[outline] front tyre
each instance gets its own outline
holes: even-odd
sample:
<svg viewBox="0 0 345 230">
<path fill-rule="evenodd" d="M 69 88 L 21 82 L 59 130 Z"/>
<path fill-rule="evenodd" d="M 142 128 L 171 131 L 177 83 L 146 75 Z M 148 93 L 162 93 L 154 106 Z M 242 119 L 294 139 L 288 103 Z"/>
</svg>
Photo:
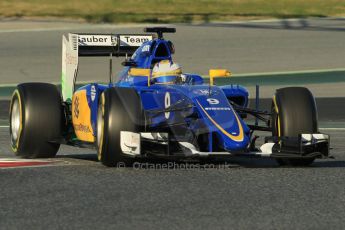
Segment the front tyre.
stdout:
<svg viewBox="0 0 345 230">
<path fill-rule="evenodd" d="M 119 164 L 127 165 L 131 163 L 131 158 L 122 153 L 120 142 L 120 135 L 121 131 L 129 131 L 138 133 L 143 130 L 144 124 L 144 115 L 140 97 L 134 89 L 116 87 L 118 88 L 110 88 L 103 93 L 102 94 L 99 102 L 97 124 L 97 136 L 98 158 L 104 165 L 111 167 L 117 166 Z"/>
<path fill-rule="evenodd" d="M 26 158 L 40 158 L 55 157 L 60 145 L 57 141 L 61 138 L 62 122 L 62 108 L 61 97 L 59 92 L 55 85 L 43 83 L 25 83 L 17 86 L 17 87 L 12 96 L 10 107 L 10 136 L 12 149 L 16 155 Z"/>
<path fill-rule="evenodd" d="M 283 88 L 277 90 L 274 96 L 272 104 L 272 136 L 281 137 L 285 136 L 290 137 L 298 137 L 299 134 L 306 133 L 318 133 L 317 110 L 315 100 L 311 92 L 307 88 L 301 87 L 289 87 Z M 316 158 L 307 158 L 303 159 L 297 158 L 291 158 L 289 159 L 277 159 L 277 161 L 280 165 L 301 166 L 306 166 L 312 164 Z"/>
</svg>

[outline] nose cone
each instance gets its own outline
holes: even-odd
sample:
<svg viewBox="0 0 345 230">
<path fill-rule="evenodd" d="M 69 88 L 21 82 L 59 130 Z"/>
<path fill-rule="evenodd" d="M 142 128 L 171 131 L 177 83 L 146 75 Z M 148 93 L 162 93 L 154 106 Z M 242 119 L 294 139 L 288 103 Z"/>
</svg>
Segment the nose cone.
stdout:
<svg viewBox="0 0 345 230">
<path fill-rule="evenodd" d="M 195 97 L 195 102 L 197 106 L 199 113 L 203 119 L 208 128 L 210 132 L 216 133 L 218 141 L 222 148 L 228 151 L 236 151 L 245 149 L 249 142 L 249 129 L 229 103 L 223 92 L 221 91 L 212 95 L 204 95 Z"/>
</svg>

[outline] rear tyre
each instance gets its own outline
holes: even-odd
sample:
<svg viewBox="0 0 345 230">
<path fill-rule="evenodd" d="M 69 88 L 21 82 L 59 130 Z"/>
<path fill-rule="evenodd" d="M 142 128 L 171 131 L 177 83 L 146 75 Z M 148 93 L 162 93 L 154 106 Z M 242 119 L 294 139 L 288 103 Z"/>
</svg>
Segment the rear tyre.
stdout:
<svg viewBox="0 0 345 230">
<path fill-rule="evenodd" d="M 124 166 L 131 164 L 132 159 L 122 153 L 120 142 L 120 132 L 122 131 L 139 132 L 143 130 L 144 124 L 144 115 L 140 97 L 134 89 L 128 88 L 110 88 L 103 93 L 100 99 L 99 103 L 97 123 L 97 134 L 98 158 L 103 164 L 110 167 L 119 166 L 119 165 Z"/>
<path fill-rule="evenodd" d="M 61 138 L 62 122 L 62 108 L 61 97 L 59 92 L 55 85 L 44 83 L 25 83 L 17 86 L 17 89 L 13 92 L 10 108 L 10 129 L 11 145 L 12 149 L 16 155 L 26 158 L 42 158 L 55 157 L 60 145 L 57 141 Z"/>
<path fill-rule="evenodd" d="M 280 137 L 281 136 L 298 137 L 299 134 L 304 133 L 318 133 L 317 110 L 315 100 L 311 92 L 307 88 L 301 87 L 288 87 L 286 88 L 278 89 L 275 94 L 272 104 L 272 136 Z M 290 159 L 277 159 L 277 161 L 280 165 L 299 166 L 306 166 L 312 164 L 315 158 L 300 159 L 292 158 Z"/>
</svg>

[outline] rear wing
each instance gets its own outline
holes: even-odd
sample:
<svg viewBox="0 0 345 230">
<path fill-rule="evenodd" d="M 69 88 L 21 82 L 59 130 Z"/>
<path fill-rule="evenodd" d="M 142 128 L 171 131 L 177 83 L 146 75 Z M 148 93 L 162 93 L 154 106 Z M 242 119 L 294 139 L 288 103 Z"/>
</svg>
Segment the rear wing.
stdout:
<svg viewBox="0 0 345 230">
<path fill-rule="evenodd" d="M 145 42 L 153 39 L 153 35 L 145 34 L 146 35 L 130 34 L 77 34 L 69 33 L 67 36 L 63 35 L 62 44 L 62 75 L 61 79 L 62 95 L 64 101 L 71 100 L 78 71 L 78 62 L 80 56 L 117 56 L 115 57 L 132 55 L 136 50 L 139 47 Z"/>
</svg>

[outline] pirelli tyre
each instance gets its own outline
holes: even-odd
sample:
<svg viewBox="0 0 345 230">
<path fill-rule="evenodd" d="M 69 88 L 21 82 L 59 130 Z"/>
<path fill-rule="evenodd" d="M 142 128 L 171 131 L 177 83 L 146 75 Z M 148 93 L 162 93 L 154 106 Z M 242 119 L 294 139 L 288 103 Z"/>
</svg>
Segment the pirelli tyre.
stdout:
<svg viewBox="0 0 345 230">
<path fill-rule="evenodd" d="M 127 88 L 115 87 L 116 88 L 111 88 L 102 93 L 99 103 L 97 123 L 97 136 L 98 158 L 104 165 L 112 167 L 120 165 L 122 166 L 129 165 L 133 159 L 121 152 L 120 137 L 121 131 L 139 132 L 144 129 L 144 114 L 141 101 L 139 96 L 135 90 L 131 88 Z"/>
<path fill-rule="evenodd" d="M 300 134 L 305 133 L 318 133 L 317 110 L 315 100 L 311 92 L 307 88 L 301 87 L 288 87 L 276 90 L 276 92 L 273 98 L 272 107 L 272 136 L 279 136 L 296 137 Z M 311 164 L 316 158 L 292 158 L 290 159 L 277 159 L 277 161 L 280 165 L 301 166 L 306 166 Z"/>
<path fill-rule="evenodd" d="M 10 122 L 10 131 L 11 145 L 12 149 L 16 155 L 26 158 L 46 158 L 55 156 L 59 148 L 60 144 L 56 142 L 61 136 L 62 124 L 63 116 L 61 98 L 59 91 L 55 85 L 44 83 L 26 83 L 22 84 L 19 84 L 13 93 L 10 105 L 10 112 L 9 116 Z"/>
</svg>

